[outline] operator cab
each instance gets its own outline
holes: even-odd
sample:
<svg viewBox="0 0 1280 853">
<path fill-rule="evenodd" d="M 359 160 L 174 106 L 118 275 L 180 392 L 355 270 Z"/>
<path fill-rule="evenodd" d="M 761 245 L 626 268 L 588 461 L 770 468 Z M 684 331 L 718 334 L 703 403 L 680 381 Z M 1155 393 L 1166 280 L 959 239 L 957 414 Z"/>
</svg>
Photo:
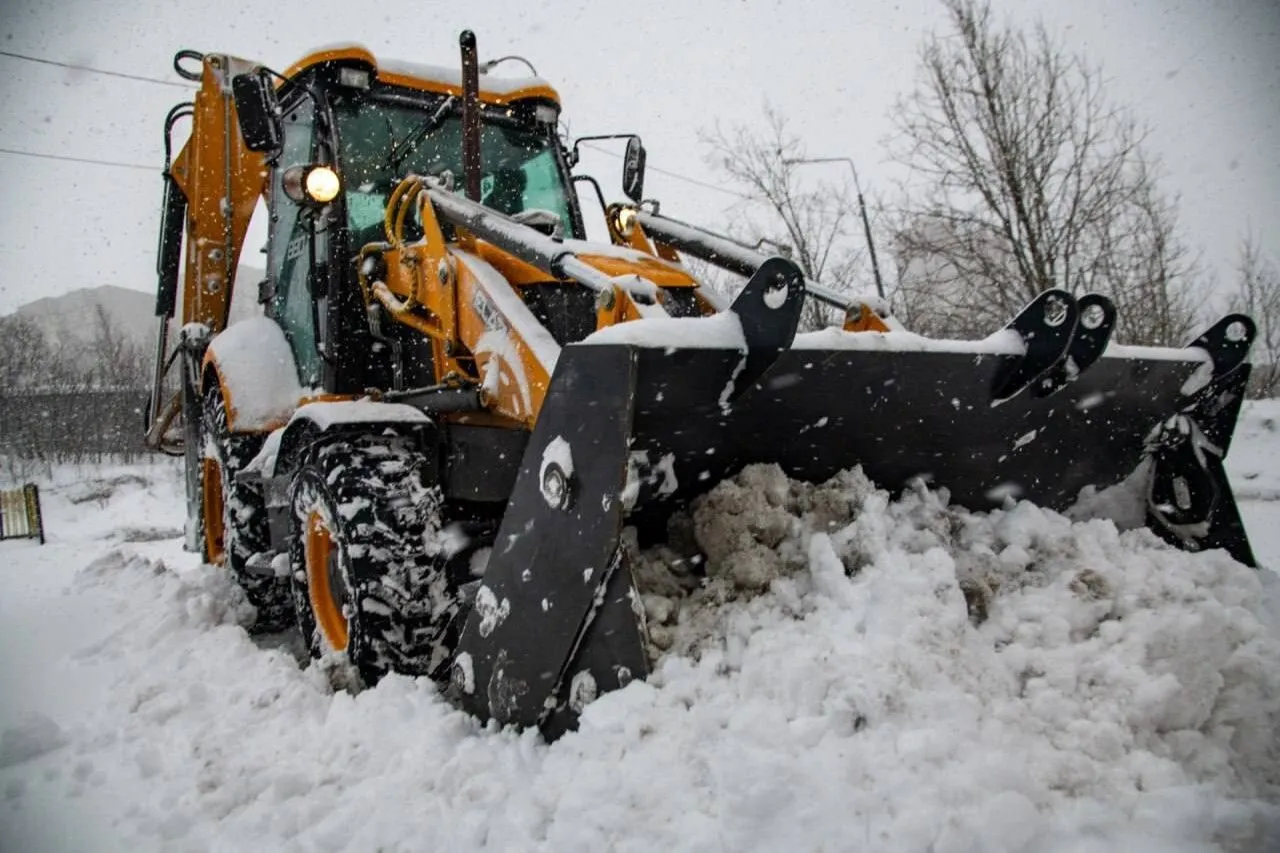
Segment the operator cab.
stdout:
<svg viewBox="0 0 1280 853">
<path fill-rule="evenodd" d="M 347 224 L 354 235 L 376 235 L 390 191 L 410 173 L 462 181 L 462 92 L 457 70 L 421 65 L 378 64 L 364 48 L 346 47 L 322 51 L 298 63 L 284 75 L 290 81 L 277 88 L 286 121 L 295 110 L 321 109 L 321 132 L 311 153 L 332 163 L 342 176 Z M 569 169 L 555 129 L 559 114 L 558 94 L 540 78 L 492 78 L 482 74 L 480 96 L 481 128 L 481 202 L 513 217 L 539 210 L 538 224 L 558 217 L 563 236 L 582 237 L 583 227 L 575 196 L 570 192 Z M 287 127 L 283 154 L 300 155 L 301 151 L 289 151 Z M 283 169 L 293 165 L 285 157 L 278 162 Z"/>
<path fill-rule="evenodd" d="M 390 323 L 387 330 L 404 350 L 407 374 L 397 382 L 383 374 L 371 352 L 376 351 L 360 300 L 355 261 L 364 246 L 387 240 L 384 224 L 388 202 L 396 186 L 409 174 L 437 177 L 461 190 L 463 179 L 462 85 L 457 69 L 379 62 L 362 47 L 341 47 L 315 53 L 285 72 L 282 84 L 265 71 L 238 85 L 236 96 L 246 145 L 267 155 L 272 164 L 266 309 L 283 327 L 298 360 L 301 381 L 316 387 L 358 389 L 426 381 L 432 372 L 425 342 Z M 585 228 L 570 178 L 566 151 L 556 133 L 560 107 L 557 92 L 540 79 L 480 76 L 480 203 L 553 237 L 585 238 Z M 335 198 L 308 198 L 311 171 L 318 167 L 331 169 L 341 186 Z M 264 120 L 257 139 L 245 116 L 275 114 L 272 101 L 278 101 L 280 123 Z M 521 287 L 521 294 L 539 316 L 542 287 Z M 589 300 L 582 307 L 583 322 L 563 331 L 567 337 L 595 316 Z M 362 339 L 366 341 L 339 353 L 324 343 Z M 407 222 L 404 237 L 412 241 L 422 236 L 420 224 Z M 556 317 L 540 316 L 555 331 Z"/>
<path fill-rule="evenodd" d="M 337 159 L 346 185 L 346 213 L 354 247 L 382 239 L 382 221 L 388 197 L 398 182 L 411 173 L 461 181 L 463 173 L 461 99 L 455 96 L 412 93 L 375 84 L 367 90 L 335 89 L 331 96 L 338 146 Z M 531 109 L 482 107 L 481 148 L 481 202 L 516 219 L 527 212 L 543 211 L 542 222 L 556 222 L 555 232 L 568 236 L 582 236 L 581 220 L 568 187 L 568 170 L 562 156 L 553 121 L 545 125 L 536 120 L 540 104 Z"/>
</svg>

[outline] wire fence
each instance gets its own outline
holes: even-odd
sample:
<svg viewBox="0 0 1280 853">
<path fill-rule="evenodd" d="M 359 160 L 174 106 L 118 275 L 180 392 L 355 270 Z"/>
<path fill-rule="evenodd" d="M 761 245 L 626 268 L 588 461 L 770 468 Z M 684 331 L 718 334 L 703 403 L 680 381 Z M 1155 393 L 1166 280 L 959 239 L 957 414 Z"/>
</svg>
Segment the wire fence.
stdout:
<svg viewBox="0 0 1280 853">
<path fill-rule="evenodd" d="M 48 463 L 77 463 L 101 461 L 108 458 L 129 462 L 152 455 L 142 444 L 143 415 L 147 401 L 147 390 L 140 388 L 73 388 L 22 391 L 0 394 L 0 454 L 10 458 Z"/>
</svg>

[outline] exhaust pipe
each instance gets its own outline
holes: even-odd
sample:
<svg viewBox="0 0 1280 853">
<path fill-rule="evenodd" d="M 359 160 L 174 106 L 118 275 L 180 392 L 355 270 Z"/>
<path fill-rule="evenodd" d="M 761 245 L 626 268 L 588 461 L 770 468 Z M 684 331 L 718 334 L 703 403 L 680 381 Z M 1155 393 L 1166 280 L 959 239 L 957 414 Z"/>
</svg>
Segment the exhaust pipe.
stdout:
<svg viewBox="0 0 1280 853">
<path fill-rule="evenodd" d="M 475 33 L 465 29 L 460 36 L 463 95 L 462 113 L 463 147 L 463 168 L 466 197 L 479 203 L 481 171 L 479 81 L 478 59 Z"/>
</svg>

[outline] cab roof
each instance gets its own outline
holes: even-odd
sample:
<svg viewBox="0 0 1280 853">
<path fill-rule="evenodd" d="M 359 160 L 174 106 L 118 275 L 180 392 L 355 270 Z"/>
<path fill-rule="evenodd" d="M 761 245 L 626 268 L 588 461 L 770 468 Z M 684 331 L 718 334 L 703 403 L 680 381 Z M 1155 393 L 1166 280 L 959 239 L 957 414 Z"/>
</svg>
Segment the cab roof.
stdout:
<svg viewBox="0 0 1280 853">
<path fill-rule="evenodd" d="M 350 43 L 319 47 L 291 66 L 283 75 L 290 78 L 310 68 L 329 63 L 354 64 L 364 65 L 371 69 L 376 79 L 384 83 L 424 91 L 461 96 L 462 92 L 462 77 L 460 68 L 439 66 L 388 59 L 377 59 L 365 46 Z M 539 77 L 499 77 L 481 73 L 479 80 L 481 100 L 492 104 L 505 105 L 516 101 L 533 98 L 548 100 L 560 106 L 559 94 L 547 81 Z"/>
</svg>

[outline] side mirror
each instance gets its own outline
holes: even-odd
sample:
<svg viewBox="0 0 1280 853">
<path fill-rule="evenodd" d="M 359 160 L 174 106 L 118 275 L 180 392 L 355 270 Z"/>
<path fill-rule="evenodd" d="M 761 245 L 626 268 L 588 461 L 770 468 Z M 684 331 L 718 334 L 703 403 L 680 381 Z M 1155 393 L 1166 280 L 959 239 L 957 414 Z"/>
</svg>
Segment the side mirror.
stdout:
<svg viewBox="0 0 1280 853">
<path fill-rule="evenodd" d="M 642 200 L 646 157 L 646 152 L 638 136 L 630 136 L 625 151 L 623 160 L 622 187 L 624 194 L 634 202 L 638 203 Z"/>
<path fill-rule="evenodd" d="M 283 129 L 278 100 L 269 72 L 262 68 L 258 68 L 251 72 L 235 76 L 232 81 L 233 96 L 237 113 L 240 131 L 246 147 L 253 152 L 275 155 L 281 150 L 283 141 Z"/>
</svg>

